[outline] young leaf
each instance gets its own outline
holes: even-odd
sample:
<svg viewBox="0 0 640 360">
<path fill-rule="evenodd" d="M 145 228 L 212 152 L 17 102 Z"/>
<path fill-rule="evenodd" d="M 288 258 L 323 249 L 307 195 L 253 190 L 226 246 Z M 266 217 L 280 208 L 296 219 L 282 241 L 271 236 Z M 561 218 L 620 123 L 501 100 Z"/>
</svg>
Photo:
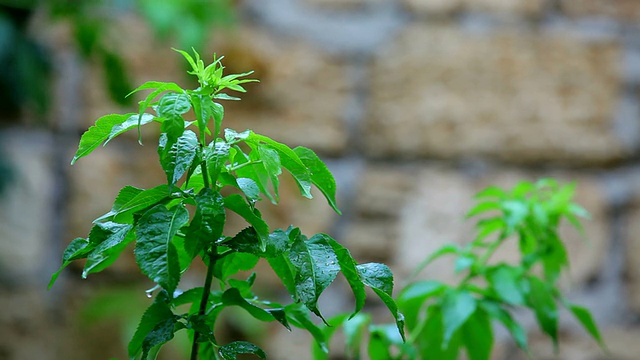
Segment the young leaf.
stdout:
<svg viewBox="0 0 640 360">
<path fill-rule="evenodd" d="M 475 311 L 477 306 L 476 300 L 469 292 L 462 290 L 455 290 L 451 289 L 444 294 L 442 301 L 443 336 L 443 347 L 446 348 L 454 334 L 469 318 Z"/>
<path fill-rule="evenodd" d="M 236 341 L 220 347 L 219 352 L 220 356 L 225 360 L 237 360 L 237 356 L 241 354 L 252 354 L 257 356 L 262 359 L 266 359 L 266 353 L 256 345 L 245 341 Z"/>
<path fill-rule="evenodd" d="M 137 114 L 111 114 L 100 117 L 82 136 L 77 151 L 71 162 L 72 166 L 78 159 L 87 155 L 108 139 L 114 126 L 121 124 L 128 120 L 131 116 L 135 116 Z"/>
<path fill-rule="evenodd" d="M 296 270 L 295 285 L 296 283 L 296 299 L 304 304 L 310 310 L 325 321 L 316 305 L 320 294 L 333 282 L 340 270 L 340 266 L 336 255 L 324 236 L 320 235 L 316 235 L 307 240 L 304 235 L 300 235 L 293 243 L 290 252 L 290 259 Z"/>
<path fill-rule="evenodd" d="M 134 253 L 138 264 L 143 273 L 155 282 L 161 285 L 171 296 L 175 290 L 180 278 L 180 267 L 177 252 L 172 240 L 178 230 L 188 222 L 189 218 L 188 212 L 181 204 L 169 210 L 163 205 L 157 205 L 143 214 L 136 227 L 137 242 Z"/>
<path fill-rule="evenodd" d="M 166 135 L 162 137 L 158 148 L 158 152 L 160 156 L 160 161 L 167 176 L 168 185 L 174 185 L 188 170 L 191 166 L 196 155 L 196 150 L 198 147 L 198 140 L 196 134 L 189 130 L 187 130 L 172 144 Z"/>
<path fill-rule="evenodd" d="M 188 112 L 191 108 L 191 104 L 189 100 L 189 96 L 184 93 L 169 92 L 163 96 L 160 100 L 156 109 L 159 115 L 159 116 L 167 118 L 173 116 L 179 116 Z"/>
<path fill-rule="evenodd" d="M 305 166 L 307 167 L 311 174 L 311 181 L 323 194 L 332 208 L 333 208 L 336 213 L 341 214 L 341 212 L 338 208 L 336 202 L 336 184 L 332 174 L 321 159 L 311 150 L 304 147 L 300 146 L 293 149 Z"/>
</svg>

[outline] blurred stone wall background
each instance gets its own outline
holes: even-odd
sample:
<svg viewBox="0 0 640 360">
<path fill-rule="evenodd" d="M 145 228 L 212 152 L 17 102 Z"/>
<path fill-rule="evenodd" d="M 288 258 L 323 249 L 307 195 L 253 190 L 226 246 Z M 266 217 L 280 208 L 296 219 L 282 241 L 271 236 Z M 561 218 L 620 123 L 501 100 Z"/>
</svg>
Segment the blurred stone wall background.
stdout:
<svg viewBox="0 0 640 360">
<path fill-rule="evenodd" d="M 578 200 L 593 216 L 586 224 L 587 242 L 570 229 L 566 232 L 572 265 L 566 285 L 572 299 L 592 309 L 612 352 L 605 355 L 564 313 L 560 353 L 554 357 L 550 343 L 539 337 L 531 319 L 523 318 L 530 325 L 536 359 L 638 359 L 640 352 L 640 171 L 640 0 L 245 0 L 236 2 L 240 21 L 232 29 L 217 30 L 208 48 L 224 56 L 230 72 L 253 70 L 262 83 L 249 85 L 242 102 L 226 104 L 226 126 L 239 130 L 251 128 L 293 146 L 305 144 L 324 158 L 337 178 L 342 217 L 336 217 L 322 199 L 312 202 L 297 198 L 295 185 L 286 181 L 281 207 L 262 206 L 267 217 L 278 226 L 298 225 L 306 233 L 327 232 L 346 245 L 360 262 L 383 261 L 394 269 L 397 286 L 426 255 L 444 243 L 469 241 L 473 223 L 462 220 L 475 192 L 491 184 L 510 186 L 519 181 L 549 176 L 578 183 Z M 65 25 L 34 21 L 31 25 L 53 50 L 54 105 L 50 115 L 52 131 L 26 126 L 4 126 L 0 131 L 0 146 L 13 168 L 11 181 L 0 202 L 0 360 L 39 359 L 95 359 L 126 358 L 121 332 L 136 326 L 120 319 L 117 312 L 140 314 L 148 303 L 143 290 L 151 285 L 135 272 L 132 256 L 86 282 L 80 280 L 79 268 L 70 268 L 51 291 L 44 291 L 50 274 L 58 265 L 61 252 L 71 238 L 87 235 L 92 220 L 107 211 L 118 190 L 127 184 L 148 188 L 164 180 L 150 132 L 144 147 L 138 146 L 134 135 L 120 138 L 69 168 L 80 134 L 102 114 L 136 110 L 118 107 L 109 100 L 97 66 L 86 65 L 77 57 Z M 135 85 L 148 80 L 184 82 L 182 60 L 167 44 L 156 42 L 134 15 L 120 17 L 114 25 Z M 263 344 L 273 359 L 307 359 L 310 338 L 302 332 L 287 333 L 278 327 L 262 327 Z M 321 299 L 328 315 L 349 308 L 351 299 L 338 283 Z M 439 260 L 420 276 L 449 280 L 453 264 Z M 497 348 L 496 360 L 526 358 L 505 339 Z M 253 328 L 231 318 L 226 331 L 250 334 Z M 106 308 L 106 320 L 97 318 L 90 306 Z M 165 358 L 182 358 L 178 350 L 169 350 Z M 274 279 L 267 272 L 257 276 L 268 284 Z M 185 278 L 190 285 L 198 286 L 200 277 Z M 509 250 L 498 256 L 509 259 Z"/>
</svg>

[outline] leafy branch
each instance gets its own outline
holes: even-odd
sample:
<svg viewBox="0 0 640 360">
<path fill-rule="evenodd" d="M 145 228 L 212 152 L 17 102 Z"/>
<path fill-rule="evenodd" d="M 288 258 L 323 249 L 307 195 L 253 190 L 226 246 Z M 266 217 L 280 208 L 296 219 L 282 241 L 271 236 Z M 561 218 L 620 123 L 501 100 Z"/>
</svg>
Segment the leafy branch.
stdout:
<svg viewBox="0 0 640 360">
<path fill-rule="evenodd" d="M 155 358 L 162 345 L 171 340 L 177 331 L 188 330 L 192 340 L 191 358 L 235 359 L 238 354 L 252 354 L 266 359 L 264 351 L 254 344 L 242 341 L 220 344 L 215 337 L 215 325 L 221 310 L 237 305 L 259 321 L 277 321 L 288 329 L 294 326 L 309 330 L 323 351 L 327 352 L 326 337 L 310 317 L 310 311 L 327 323 L 317 305 L 319 297 L 341 271 L 352 289 L 356 302 L 352 318 L 362 310 L 365 300 L 365 287 L 369 287 L 381 298 L 395 318 L 399 336 L 404 337 L 404 319 L 392 297 L 393 275 L 387 266 L 378 263 L 357 264 L 347 249 L 325 233 L 307 237 L 296 227 L 271 230 L 254 204 L 265 197 L 276 205 L 278 201 L 279 176 L 286 170 L 296 182 L 302 196 L 312 199 L 311 188 L 315 185 L 338 214 L 335 180 L 326 166 L 312 150 L 304 147 L 292 148 L 250 130 L 239 132 L 221 127 L 225 109 L 217 100 L 240 100 L 226 91 L 246 92 L 242 85 L 256 80 L 245 78 L 252 73 L 225 75 L 220 56 L 207 66 L 194 50 L 194 57 L 178 49 L 187 61 L 201 86 L 187 91 L 173 82 L 147 82 L 131 92 L 151 91 L 139 104 L 138 113 L 104 115 L 82 135 L 72 164 L 126 131 L 138 130 L 149 124 L 159 124 L 158 156 L 168 182 L 147 190 L 126 186 L 118 194 L 110 211 L 97 218 L 88 237 L 74 239 L 64 251 L 61 268 L 53 275 L 49 287 L 53 284 L 62 270 L 75 260 L 87 259 L 82 277 L 104 270 L 113 263 L 129 244 L 133 242 L 136 262 L 142 272 L 157 285 L 155 299 L 145 312 L 128 347 L 130 359 Z M 253 269 L 260 258 L 266 259 L 295 302 L 283 305 L 260 299 L 251 290 L 256 278 L 255 272 L 245 280 L 231 278 L 240 271 Z M 180 289 L 180 277 L 198 259 L 207 266 L 204 286 L 190 289 Z M 228 212 L 234 212 L 246 221 L 248 227 L 236 234 L 226 235 L 225 227 Z"/>
<path fill-rule="evenodd" d="M 494 187 L 487 188 L 476 195 L 478 202 L 467 214 L 467 218 L 480 217 L 476 224 L 476 235 L 471 242 L 463 246 L 447 244 L 428 256 L 416 268 L 411 277 L 415 277 L 435 260 L 448 255 L 454 256 L 454 272 L 463 276 L 458 283 L 452 285 L 436 281 L 413 281 L 401 290 L 396 299 L 399 308 L 405 315 L 408 335 L 406 343 L 388 326 L 370 325 L 371 318 L 360 313 L 354 320 L 342 315 L 328 321 L 335 327 L 322 329 L 328 338 L 342 325 L 349 357 L 357 360 L 360 355 L 360 345 L 368 332 L 368 353 L 371 360 L 456 359 L 463 349 L 470 360 L 489 360 L 494 342 L 492 322 L 500 323 L 508 330 L 517 346 L 526 352 L 530 352 L 525 329 L 512 317 L 515 310 L 525 308 L 533 313 L 542 332 L 550 338 L 557 350 L 558 338 L 559 306 L 565 306 L 602 348 L 606 348 L 593 317 L 587 309 L 568 301 L 558 286 L 558 280 L 562 272 L 569 264 L 567 253 L 558 230 L 562 220 L 566 220 L 584 234 L 579 218 L 589 217 L 585 209 L 572 202 L 575 185 L 559 185 L 555 180 L 545 179 L 534 183 L 522 182 L 509 191 Z M 519 259 L 511 263 L 490 261 L 493 255 L 504 243 L 516 240 L 519 250 Z M 325 353 L 316 351 L 314 360 L 327 359 Z"/>
</svg>

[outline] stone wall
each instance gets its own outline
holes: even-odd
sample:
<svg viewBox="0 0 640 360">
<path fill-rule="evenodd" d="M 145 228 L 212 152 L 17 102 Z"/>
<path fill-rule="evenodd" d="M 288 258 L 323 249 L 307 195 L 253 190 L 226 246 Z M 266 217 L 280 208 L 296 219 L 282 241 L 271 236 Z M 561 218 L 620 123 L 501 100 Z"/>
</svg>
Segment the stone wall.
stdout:
<svg viewBox="0 0 640 360">
<path fill-rule="evenodd" d="M 469 241 L 473 224 L 462 220 L 475 192 L 491 184 L 510 186 L 519 181 L 549 176 L 578 183 L 577 201 L 590 211 L 593 218 L 586 223 L 587 242 L 567 228 L 566 234 L 571 260 L 571 276 L 566 281 L 572 299 L 592 308 L 612 352 L 605 356 L 564 313 L 559 359 L 636 359 L 640 349 L 634 340 L 640 336 L 640 240 L 636 236 L 640 215 L 640 168 L 637 161 L 640 141 L 640 2 L 629 0 L 348 0 L 248 0 L 239 2 L 240 24 L 229 32 L 217 32 L 210 49 L 225 55 L 230 72 L 254 69 L 261 83 L 249 85 L 242 102 L 226 105 L 226 126 L 239 130 L 249 127 L 286 143 L 311 147 L 325 159 L 336 175 L 343 217 L 336 217 L 322 200 L 312 202 L 296 197 L 295 185 L 285 180 L 281 207 L 263 206 L 265 216 L 279 226 L 298 225 L 307 233 L 328 232 L 348 246 L 359 261 L 384 261 L 393 268 L 399 284 L 420 260 L 443 243 Z M 119 188 L 128 183 L 146 188 L 164 180 L 156 163 L 153 143 L 139 149 L 134 137 L 122 137 L 69 168 L 63 165 L 70 200 L 60 210 L 36 206 L 54 201 L 47 174 L 31 175 L 43 184 L 22 184 L 42 190 L 28 192 L 34 209 L 25 212 L 42 212 L 45 220 L 58 210 L 66 227 L 65 239 L 86 235 L 92 219 L 106 211 Z M 122 111 L 110 104 L 94 67 L 72 68 L 78 61 L 65 56 L 65 29 L 56 28 L 47 34 L 57 46 L 61 89 L 82 94 L 79 113 L 67 113 L 64 97 L 58 102 L 61 108 L 54 116 L 73 140 L 40 142 L 58 150 L 52 154 L 70 158 L 79 132 L 104 113 Z M 147 31 L 133 17 L 121 19 L 122 48 L 138 83 L 149 80 L 181 81 L 180 60 L 165 44 L 153 43 Z M 91 282 L 79 284 L 66 273 L 57 294 L 59 300 L 63 289 L 79 296 L 61 315 L 72 329 L 77 308 L 98 287 L 129 284 L 140 278 L 131 275 L 132 263 L 126 259 Z M 2 251 L 2 262 L 10 265 L 23 258 L 38 259 L 45 265 L 58 260 L 51 243 L 35 245 L 53 221 L 19 234 L 5 234 L 5 223 L 21 224 L 3 215 L 1 248 L 23 236 L 32 250 Z M 300 334 L 282 335 L 274 327 L 274 341 L 267 347 L 274 359 L 305 359 L 309 337 Z M 321 299 L 328 313 L 349 309 L 350 299 L 338 286 Z M 452 264 L 440 260 L 421 274 L 425 278 L 450 279 Z M 86 358 L 90 352 L 73 355 L 74 340 L 58 346 L 60 359 Z M 553 358 L 548 340 L 533 340 L 536 358 Z M 496 359 L 525 358 L 506 342 L 496 351 Z M 40 285 L 48 275 L 26 266 L 20 274 Z M 6 345 L 0 341 L 0 359 L 24 359 Z M 43 171 L 48 168 L 19 162 L 28 171 Z M 34 161 L 47 162 L 52 153 L 41 151 Z M 16 292 L 17 296 L 32 296 L 31 286 Z M 2 327 L 18 320 L 0 318 Z M 4 201 L 0 210 L 10 212 L 9 202 Z M 40 338 L 55 344 L 54 334 Z M 292 335 L 300 348 L 288 346 Z M 497 256 L 509 258 L 509 250 Z M 125 356 L 116 351 L 108 356 Z M 534 325 L 530 333 L 537 339 Z"/>
</svg>

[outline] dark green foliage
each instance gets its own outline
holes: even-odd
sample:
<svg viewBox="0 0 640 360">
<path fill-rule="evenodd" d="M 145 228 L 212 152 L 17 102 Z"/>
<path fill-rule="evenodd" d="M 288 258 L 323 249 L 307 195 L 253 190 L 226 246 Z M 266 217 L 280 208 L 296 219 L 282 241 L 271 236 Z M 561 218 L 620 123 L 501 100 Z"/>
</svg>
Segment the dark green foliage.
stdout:
<svg viewBox="0 0 640 360">
<path fill-rule="evenodd" d="M 317 234 L 308 238 L 297 228 L 271 229 L 254 205 L 264 197 L 274 203 L 278 201 L 279 176 L 285 169 L 292 175 L 304 197 L 311 198 L 311 187 L 316 185 L 336 213 L 335 180 L 325 165 L 311 150 L 300 147 L 295 149 L 249 130 L 240 133 L 230 129 L 220 130 L 224 111 L 216 99 L 231 99 L 223 90 L 244 91 L 242 84 L 255 80 L 243 79 L 249 73 L 224 76 L 219 58 L 206 67 L 196 52 L 194 57 L 180 50 L 192 68 L 191 73 L 197 76 L 200 87 L 193 90 L 184 90 L 174 83 L 148 82 L 133 91 L 151 90 L 150 94 L 139 103 L 139 114 L 113 114 L 102 117 L 82 136 L 72 164 L 123 132 L 159 122 L 161 132 L 158 144 L 159 161 L 166 175 L 167 183 L 147 190 L 126 186 L 119 192 L 110 211 L 96 219 L 89 237 L 75 239 L 64 252 L 62 266 L 51 278 L 51 287 L 61 270 L 74 260 L 87 258 L 83 276 L 101 271 L 116 260 L 127 244 L 135 242 L 135 257 L 140 270 L 160 289 L 153 303 L 144 314 L 129 347 L 130 359 L 154 358 L 162 345 L 172 339 L 176 331 L 187 330 L 193 338 L 192 358 L 236 359 L 239 354 L 252 354 L 264 359 L 267 355 L 256 345 L 241 341 L 219 345 L 213 333 L 220 313 L 229 307 L 239 307 L 257 320 L 267 322 L 276 321 L 288 329 L 294 326 L 308 330 L 316 339 L 320 353 L 327 354 L 326 335 L 311 319 L 309 312 L 322 316 L 317 304 L 319 297 L 341 271 L 353 291 L 356 301 L 353 319 L 351 346 L 354 350 L 366 321 L 357 316 L 364 306 L 366 285 L 381 298 L 397 321 L 398 338 L 404 337 L 403 317 L 392 297 L 393 277 L 386 265 L 371 263 L 358 265 L 345 248 L 327 234 Z M 252 270 L 261 258 L 267 260 L 295 302 L 286 306 L 260 299 L 251 290 L 257 276 L 255 272 L 245 280 L 233 278 L 238 272 Z M 180 289 L 181 276 L 199 258 L 208 268 L 203 288 Z M 229 210 L 246 221 L 248 227 L 236 234 L 228 234 L 225 226 Z M 184 119 L 191 109 L 196 119 Z"/>
<path fill-rule="evenodd" d="M 534 314 L 540 328 L 553 342 L 555 349 L 558 345 L 559 305 L 564 305 L 592 337 L 604 348 L 604 342 L 588 309 L 569 303 L 558 288 L 557 281 L 561 273 L 568 265 L 567 253 L 558 231 L 561 220 L 566 219 L 582 233 L 582 227 L 577 219 L 588 215 L 586 211 L 572 202 L 574 185 L 558 185 L 554 180 L 546 179 L 535 183 L 522 182 L 508 192 L 493 186 L 477 194 L 478 204 L 468 212 L 468 217 L 481 216 L 476 225 L 476 237 L 466 246 L 446 245 L 428 256 L 415 270 L 414 276 L 435 260 L 446 255 L 455 255 L 454 272 L 465 275 L 458 284 L 450 285 L 435 281 L 423 281 L 411 282 L 401 290 L 397 298 L 398 307 L 406 317 L 407 343 L 398 342 L 397 333 L 386 331 L 380 326 L 369 326 L 369 354 L 371 359 L 388 359 L 455 360 L 462 351 L 472 360 L 489 360 L 494 342 L 492 323 L 497 322 L 507 329 L 518 346 L 528 353 L 527 335 L 510 313 L 517 308 L 527 308 Z M 521 255 L 520 260 L 513 263 L 496 263 L 490 261 L 495 251 L 507 241 L 517 241 Z M 354 335 L 346 316 L 342 315 L 328 321 L 336 326 L 342 323 L 347 340 Z M 348 348 L 353 360 L 358 358 L 357 352 Z M 336 331 L 334 327 L 330 331 L 324 330 L 328 337 Z M 324 359 L 323 354 L 317 353 L 315 359 Z M 373 282 L 366 279 L 365 284 Z"/>
</svg>

